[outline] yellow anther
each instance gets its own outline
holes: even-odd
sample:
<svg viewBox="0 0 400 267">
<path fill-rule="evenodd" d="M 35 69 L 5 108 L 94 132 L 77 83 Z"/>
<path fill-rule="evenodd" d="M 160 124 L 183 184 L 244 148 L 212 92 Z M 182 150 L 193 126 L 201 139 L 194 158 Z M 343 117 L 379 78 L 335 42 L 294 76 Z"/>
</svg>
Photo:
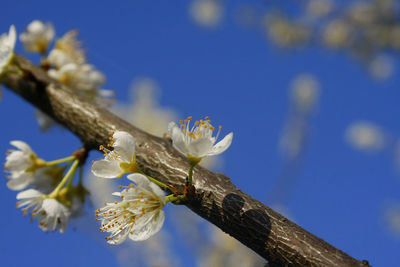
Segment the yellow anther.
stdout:
<svg viewBox="0 0 400 267">
<path fill-rule="evenodd" d="M 190 121 L 191 119 L 192 121 L 192 116 L 190 116 L 186 119 Z"/>
<path fill-rule="evenodd" d="M 199 126 L 199 121 L 196 121 L 194 124 L 197 126 L 198 124 Z"/>
<path fill-rule="evenodd" d="M 179 123 L 182 124 L 183 124 L 183 120 L 179 120 Z"/>
<path fill-rule="evenodd" d="M 208 120 L 209 120 L 209 116 L 206 116 L 205 119 Z"/>
</svg>

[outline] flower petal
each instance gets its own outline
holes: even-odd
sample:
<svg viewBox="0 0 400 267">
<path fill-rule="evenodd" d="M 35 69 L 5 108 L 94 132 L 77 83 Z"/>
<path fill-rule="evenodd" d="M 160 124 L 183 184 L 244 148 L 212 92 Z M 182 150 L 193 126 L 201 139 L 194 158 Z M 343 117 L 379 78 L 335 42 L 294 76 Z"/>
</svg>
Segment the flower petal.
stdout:
<svg viewBox="0 0 400 267">
<path fill-rule="evenodd" d="M 233 132 L 230 133 L 224 137 L 221 141 L 216 144 L 208 154 L 208 156 L 211 156 L 219 154 L 223 152 L 231 145 L 233 137 Z"/>
<path fill-rule="evenodd" d="M 151 181 L 145 176 L 139 173 L 128 174 L 127 178 L 135 183 L 137 188 L 143 189 L 147 191 L 152 191 L 151 186 L 150 188 Z"/>
<path fill-rule="evenodd" d="M 159 199 L 162 204 L 165 205 L 165 192 L 156 184 L 152 182 L 150 184 L 151 190 Z"/>
<path fill-rule="evenodd" d="M 7 182 L 7 187 L 12 190 L 17 190 L 15 191 L 21 190 L 25 188 L 29 185 L 30 185 L 32 181 L 33 175 L 32 173 L 23 173 L 18 176 L 19 177 L 14 177 Z"/>
<path fill-rule="evenodd" d="M 121 243 L 126 240 L 130 231 L 130 227 L 124 227 L 123 229 L 119 231 L 114 235 L 113 234 L 112 239 L 108 240 L 107 242 L 110 244 L 117 245 Z"/>
<path fill-rule="evenodd" d="M 52 198 L 47 198 L 43 201 L 42 208 L 46 213 L 45 218 L 45 223 L 39 225 L 42 226 L 42 230 L 47 231 L 49 230 L 54 231 L 58 229 L 59 229 L 62 234 L 65 230 L 69 220 L 70 214 L 70 212 L 67 207 L 56 200 Z"/>
<path fill-rule="evenodd" d="M 8 42 L 9 46 L 13 51 L 14 49 L 14 48 L 16 41 L 16 30 L 14 25 L 11 25 L 9 31 L 8 38 Z"/>
<path fill-rule="evenodd" d="M 30 153 L 34 153 L 30 146 L 26 143 L 22 141 L 18 140 L 14 140 L 10 142 L 10 144 L 16 147 L 22 151 L 28 154 Z"/>
<path fill-rule="evenodd" d="M 4 67 L 8 65 L 12 57 L 16 38 L 15 26 L 14 28 L 13 24 L 10 28 L 8 36 L 6 33 L 0 35 L 0 73 L 3 71 Z"/>
<path fill-rule="evenodd" d="M 97 176 L 99 177 L 106 178 L 118 178 L 124 174 L 125 172 L 120 167 L 120 161 L 114 160 L 98 160 L 100 161 L 95 161 L 92 166 L 92 173 Z"/>
<path fill-rule="evenodd" d="M 185 155 L 188 153 L 188 152 L 184 138 L 184 135 L 180 128 L 177 126 L 175 122 L 170 122 L 168 126 L 168 132 L 173 142 L 173 146 L 180 152 Z"/>
<path fill-rule="evenodd" d="M 195 140 L 188 144 L 188 153 L 193 156 L 199 158 L 201 158 L 207 155 L 208 153 L 212 148 L 213 142 L 211 139 L 207 138 L 203 138 Z"/>
<path fill-rule="evenodd" d="M 116 131 L 113 135 L 114 142 L 113 146 L 116 153 L 120 155 L 121 159 L 126 162 L 132 162 L 133 157 L 135 153 L 135 148 L 136 142 L 132 135 L 126 132 L 120 131 Z"/>
<path fill-rule="evenodd" d="M 163 224 L 165 219 L 164 212 L 161 210 L 157 210 L 157 211 L 146 214 L 138 219 L 135 224 L 133 228 L 133 233 L 128 235 L 131 240 L 138 241 L 142 241 L 147 239 L 158 232 L 161 228 Z"/>
<path fill-rule="evenodd" d="M 23 191 L 17 194 L 16 198 L 19 200 L 21 199 L 34 198 L 41 197 L 42 195 L 42 193 L 37 190 L 33 189 L 30 189 Z"/>
<path fill-rule="evenodd" d="M 21 151 L 12 151 L 6 158 L 6 162 L 4 166 L 7 169 L 11 172 L 13 176 L 18 175 L 19 175 L 19 172 L 22 172 L 26 170 L 32 166 L 32 161 L 28 155 Z"/>
</svg>

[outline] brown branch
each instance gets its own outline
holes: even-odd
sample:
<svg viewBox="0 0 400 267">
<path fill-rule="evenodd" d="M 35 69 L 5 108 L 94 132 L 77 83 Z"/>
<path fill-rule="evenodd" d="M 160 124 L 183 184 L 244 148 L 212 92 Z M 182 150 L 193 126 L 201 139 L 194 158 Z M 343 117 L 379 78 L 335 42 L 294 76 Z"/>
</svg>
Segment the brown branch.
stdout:
<svg viewBox="0 0 400 267">
<path fill-rule="evenodd" d="M 232 184 L 229 178 L 223 174 L 214 173 L 197 166 L 194 171 L 194 178 L 196 190 L 195 198 L 187 205 L 190 209 L 202 217 L 211 222 L 256 252 L 268 261 L 271 266 L 368 266 L 368 262 L 356 260 L 348 255 L 315 236 L 243 192 Z M 132 134 L 137 140 L 137 161 L 146 174 L 150 175 L 182 191 L 189 166 L 187 159 L 173 149 L 169 140 L 153 136 L 140 130 L 105 110 L 89 102 L 75 94 L 63 85 L 51 79 L 41 70 L 22 57 L 16 56 L 16 61 L 24 71 L 24 77 L 9 73 L 3 77 L 3 81 L 6 86 L 46 113 L 79 137 L 87 149 L 97 149 L 99 145 L 108 143 L 109 132 L 115 129 L 126 131 Z"/>
</svg>

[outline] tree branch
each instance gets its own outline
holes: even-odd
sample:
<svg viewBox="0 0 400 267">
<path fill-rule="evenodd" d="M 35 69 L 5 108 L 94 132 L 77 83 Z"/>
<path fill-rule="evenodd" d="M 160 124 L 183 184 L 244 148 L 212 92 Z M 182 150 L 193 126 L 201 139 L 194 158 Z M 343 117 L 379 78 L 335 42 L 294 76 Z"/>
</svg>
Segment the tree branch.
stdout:
<svg viewBox="0 0 400 267">
<path fill-rule="evenodd" d="M 211 222 L 256 252 L 268 261 L 271 266 L 368 266 L 368 261 L 358 261 L 312 234 L 297 225 L 243 192 L 232 184 L 229 178 L 223 174 L 211 172 L 197 165 L 194 171 L 194 184 L 196 188 L 196 196 L 187 206 L 200 216 Z M 100 145 L 108 143 L 109 132 L 116 129 L 126 131 L 133 135 L 137 142 L 137 162 L 145 173 L 177 188 L 182 189 L 189 167 L 189 161 L 173 148 L 169 140 L 153 136 L 140 130 L 107 111 L 87 101 L 74 93 L 67 87 L 49 78 L 47 74 L 24 58 L 17 55 L 15 60 L 24 71 L 24 77 L 11 73 L 6 74 L 3 78 L 2 82 L 13 91 L 21 96 L 79 137 L 87 149 L 97 149 Z"/>
</svg>

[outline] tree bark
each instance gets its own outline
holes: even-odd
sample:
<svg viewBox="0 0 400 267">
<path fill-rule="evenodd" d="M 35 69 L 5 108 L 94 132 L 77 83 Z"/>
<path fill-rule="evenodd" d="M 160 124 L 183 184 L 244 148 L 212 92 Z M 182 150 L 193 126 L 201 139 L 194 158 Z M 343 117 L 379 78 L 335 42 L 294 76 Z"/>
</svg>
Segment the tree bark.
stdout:
<svg viewBox="0 0 400 267">
<path fill-rule="evenodd" d="M 194 183 L 196 190 L 195 198 L 186 205 L 191 210 L 212 223 L 256 252 L 268 261 L 270 266 L 369 266 L 368 261 L 358 261 L 292 222 L 234 186 L 226 175 L 212 172 L 197 165 L 194 170 Z M 12 73 L 5 74 L 2 81 L 5 85 L 74 133 L 82 142 L 87 149 L 96 149 L 100 146 L 108 143 L 109 133 L 115 130 L 127 131 L 134 136 L 137 142 L 137 162 L 145 173 L 165 183 L 170 184 L 179 189 L 183 188 L 189 167 L 189 161 L 172 147 L 170 140 L 153 136 L 133 126 L 102 108 L 75 94 L 72 90 L 48 77 L 46 73 L 21 56 L 16 55 L 15 62 L 24 72 L 23 76 Z"/>
</svg>

